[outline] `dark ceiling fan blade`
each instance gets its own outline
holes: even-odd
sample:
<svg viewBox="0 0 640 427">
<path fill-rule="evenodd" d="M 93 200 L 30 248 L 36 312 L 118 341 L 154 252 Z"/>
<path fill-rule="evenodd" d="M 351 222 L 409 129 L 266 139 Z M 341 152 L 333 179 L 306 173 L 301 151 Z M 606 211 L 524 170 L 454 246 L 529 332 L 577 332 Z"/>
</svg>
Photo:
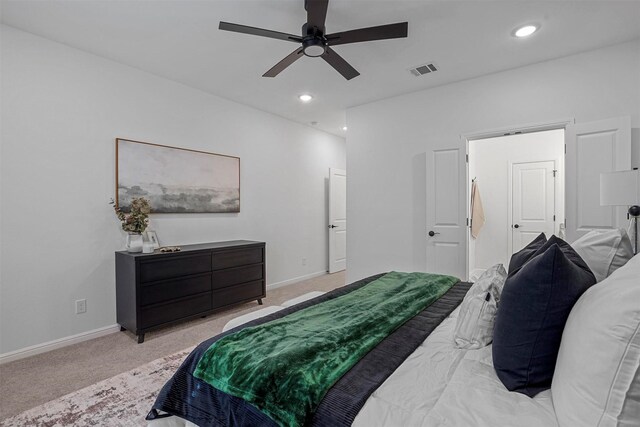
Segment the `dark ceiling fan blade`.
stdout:
<svg viewBox="0 0 640 427">
<path fill-rule="evenodd" d="M 221 21 L 219 25 L 219 29 L 222 30 L 235 32 L 271 38 L 299 43 L 302 43 L 302 38 L 293 34 L 283 33 L 275 31 L 226 22 Z"/>
<path fill-rule="evenodd" d="M 345 60 L 329 47 L 327 45 L 325 52 L 321 57 L 328 63 L 344 77 L 349 80 L 361 74 L 356 70 Z"/>
<path fill-rule="evenodd" d="M 407 37 L 408 31 L 408 22 L 401 22 L 403 23 L 398 23 L 352 30 L 336 33 L 326 35 L 327 43 L 331 46 L 353 43 L 389 39 Z"/>
<path fill-rule="evenodd" d="M 292 64 L 301 57 L 303 56 L 303 49 L 299 48 L 287 56 L 279 62 L 264 74 L 263 73 L 263 77 L 274 77 L 276 76 L 285 69 Z"/>
<path fill-rule="evenodd" d="M 324 32 L 326 16 L 327 12 L 328 4 L 328 0 L 305 0 L 305 8 L 307 11 L 307 22 L 308 28 L 316 27 Z"/>
</svg>

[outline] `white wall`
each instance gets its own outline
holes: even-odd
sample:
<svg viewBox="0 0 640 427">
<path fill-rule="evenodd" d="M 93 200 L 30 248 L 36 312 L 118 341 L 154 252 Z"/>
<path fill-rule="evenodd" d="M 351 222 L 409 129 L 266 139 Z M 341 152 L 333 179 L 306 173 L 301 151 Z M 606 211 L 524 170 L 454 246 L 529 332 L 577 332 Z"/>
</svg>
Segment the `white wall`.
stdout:
<svg viewBox="0 0 640 427">
<path fill-rule="evenodd" d="M 573 117 L 578 122 L 587 122 L 611 117 L 631 116 L 632 128 L 640 128 L 640 40 L 494 74 L 351 108 L 347 112 L 349 131 L 347 143 L 347 166 L 349 173 L 347 213 L 350 225 L 347 248 L 348 281 L 386 270 L 425 271 L 426 246 L 425 153 L 428 147 L 446 142 L 463 150 L 465 144 L 461 135 L 528 124 L 553 122 Z M 634 166 L 640 165 L 638 132 L 634 130 Z M 439 72 L 447 72 L 444 65 Z"/>
<path fill-rule="evenodd" d="M 511 237 L 511 225 L 509 221 L 509 186 L 511 164 L 516 163 L 554 160 L 557 170 L 555 202 L 557 219 L 555 231 L 557 235 L 559 226 L 564 217 L 564 184 L 562 180 L 564 176 L 564 130 L 552 130 L 550 131 L 520 134 L 469 141 L 469 179 L 476 177 L 485 215 L 485 223 L 476 240 L 470 236 L 469 246 L 469 271 L 476 269 L 486 269 L 497 263 L 503 263 L 506 267 L 510 258 L 508 241 Z"/>
<path fill-rule="evenodd" d="M 233 155 L 241 158 L 241 212 L 237 214 L 175 214 L 153 215 L 151 222 L 163 244 L 179 244 L 236 239 L 262 240 L 267 242 L 267 277 L 270 284 L 326 271 L 328 260 L 326 189 L 329 167 L 346 168 L 344 139 L 274 116 L 8 27 L 2 26 L 1 277 L 0 354 L 6 352 L 115 324 L 114 251 L 123 249 L 124 236 L 108 202 L 114 195 L 114 138 L 118 137 Z M 87 314 L 75 315 L 74 300 L 87 298 Z M 308 259 L 306 267 L 302 265 L 302 256 Z"/>
</svg>

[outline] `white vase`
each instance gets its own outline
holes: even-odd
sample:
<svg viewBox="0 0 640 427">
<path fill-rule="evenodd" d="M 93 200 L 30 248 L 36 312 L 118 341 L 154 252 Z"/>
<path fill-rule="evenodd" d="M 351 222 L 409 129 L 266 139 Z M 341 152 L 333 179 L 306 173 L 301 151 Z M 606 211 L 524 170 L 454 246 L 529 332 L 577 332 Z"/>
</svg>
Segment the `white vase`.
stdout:
<svg viewBox="0 0 640 427">
<path fill-rule="evenodd" d="M 137 233 L 129 233 L 127 235 L 126 246 L 126 250 L 131 253 L 135 253 L 142 252 L 143 246 L 143 239 L 141 234 Z"/>
</svg>

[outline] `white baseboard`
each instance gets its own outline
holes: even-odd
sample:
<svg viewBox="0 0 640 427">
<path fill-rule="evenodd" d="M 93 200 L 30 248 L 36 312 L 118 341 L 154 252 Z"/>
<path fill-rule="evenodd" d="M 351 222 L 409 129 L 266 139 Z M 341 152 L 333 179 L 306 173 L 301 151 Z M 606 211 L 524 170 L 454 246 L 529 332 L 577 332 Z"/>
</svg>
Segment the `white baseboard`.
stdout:
<svg viewBox="0 0 640 427">
<path fill-rule="evenodd" d="M 322 276 L 328 274 L 325 270 L 320 272 L 317 272 L 297 277 L 283 281 L 274 283 L 267 285 L 267 289 L 274 289 L 290 285 L 301 281 L 310 279 Z"/>
<path fill-rule="evenodd" d="M 70 345 L 96 338 L 120 331 L 120 326 L 116 324 L 109 326 L 100 328 L 55 340 L 31 346 L 11 352 L 0 354 L 0 364 L 6 363 L 31 356 L 43 353 Z"/>
</svg>

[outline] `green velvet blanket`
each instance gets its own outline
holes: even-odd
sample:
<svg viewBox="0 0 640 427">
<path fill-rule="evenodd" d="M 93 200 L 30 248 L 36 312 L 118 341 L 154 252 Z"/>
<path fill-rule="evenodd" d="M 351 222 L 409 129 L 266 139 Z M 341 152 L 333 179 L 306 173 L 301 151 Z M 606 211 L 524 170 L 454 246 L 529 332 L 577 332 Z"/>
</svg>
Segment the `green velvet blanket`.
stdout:
<svg viewBox="0 0 640 427">
<path fill-rule="evenodd" d="M 391 272 L 368 284 L 343 296 L 314 305 L 268 323 L 243 329 L 218 340 L 207 350 L 197 365 L 194 375 L 225 393 L 244 399 L 264 412 L 281 426 L 302 426 L 310 419 L 321 400 L 334 383 L 367 353 L 397 328 L 438 299 L 460 280 L 455 277 L 422 273 L 407 273 Z"/>
</svg>

